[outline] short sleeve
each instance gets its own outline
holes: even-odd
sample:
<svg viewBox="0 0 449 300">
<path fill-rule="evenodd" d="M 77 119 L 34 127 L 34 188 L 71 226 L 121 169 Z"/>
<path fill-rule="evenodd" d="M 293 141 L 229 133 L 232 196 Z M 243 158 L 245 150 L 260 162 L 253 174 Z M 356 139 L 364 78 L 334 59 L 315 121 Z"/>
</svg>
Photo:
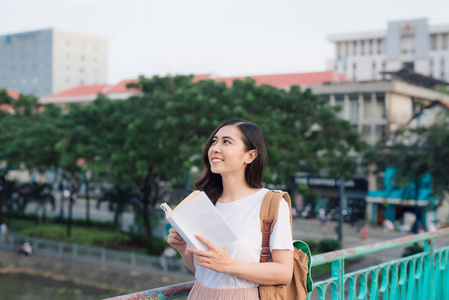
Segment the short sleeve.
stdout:
<svg viewBox="0 0 449 300">
<path fill-rule="evenodd" d="M 292 235 L 292 230 L 290 222 L 290 210 L 288 205 L 284 198 L 282 199 L 279 207 L 278 218 L 274 226 L 273 231 L 270 237 L 270 249 L 273 250 L 277 249 L 282 250 L 288 249 L 289 250 L 293 250 Z"/>
</svg>

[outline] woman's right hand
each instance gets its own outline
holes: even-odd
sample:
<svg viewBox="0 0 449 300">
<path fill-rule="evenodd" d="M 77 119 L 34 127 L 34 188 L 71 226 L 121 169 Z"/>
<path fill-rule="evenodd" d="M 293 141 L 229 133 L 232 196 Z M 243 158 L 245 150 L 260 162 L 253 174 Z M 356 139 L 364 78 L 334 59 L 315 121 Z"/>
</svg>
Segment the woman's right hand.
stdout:
<svg viewBox="0 0 449 300">
<path fill-rule="evenodd" d="M 184 240 L 178 233 L 174 228 L 170 228 L 167 240 L 168 244 L 169 244 L 181 254 L 185 253 L 187 250 L 187 244 Z"/>
</svg>

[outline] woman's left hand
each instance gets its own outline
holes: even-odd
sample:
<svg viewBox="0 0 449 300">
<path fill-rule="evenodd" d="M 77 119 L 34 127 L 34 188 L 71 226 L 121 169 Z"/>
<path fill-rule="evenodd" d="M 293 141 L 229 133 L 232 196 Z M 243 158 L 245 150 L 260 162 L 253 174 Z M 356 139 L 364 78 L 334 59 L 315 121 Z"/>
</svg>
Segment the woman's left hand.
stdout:
<svg viewBox="0 0 449 300">
<path fill-rule="evenodd" d="M 228 271 L 233 262 L 233 261 L 230 257 L 226 248 L 217 247 L 204 237 L 198 234 L 195 236 L 210 249 L 208 251 L 191 248 L 188 249 L 193 253 L 193 256 L 196 260 L 196 264 L 203 267 L 208 268 L 217 272 L 224 273 L 228 273 Z"/>
</svg>

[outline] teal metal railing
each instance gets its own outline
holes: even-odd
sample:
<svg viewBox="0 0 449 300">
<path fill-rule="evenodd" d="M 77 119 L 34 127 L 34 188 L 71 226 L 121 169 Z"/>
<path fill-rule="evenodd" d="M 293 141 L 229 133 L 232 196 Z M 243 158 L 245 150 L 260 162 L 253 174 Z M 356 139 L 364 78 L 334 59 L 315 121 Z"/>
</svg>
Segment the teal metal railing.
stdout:
<svg viewBox="0 0 449 300">
<path fill-rule="evenodd" d="M 330 299 L 334 300 L 345 299 L 405 299 L 409 300 L 416 299 L 438 299 L 445 300 L 449 299 L 449 244 L 435 250 L 434 243 L 435 239 L 444 237 L 449 235 L 449 227 L 433 232 L 414 235 L 392 240 L 317 255 L 312 257 L 312 265 L 316 266 L 331 263 L 331 278 L 314 283 L 312 292 L 308 294 L 308 299 Z M 413 245 L 419 242 L 424 242 L 424 251 L 416 254 L 345 274 L 345 260 L 377 252 L 400 247 Z M 193 285 L 193 281 L 111 298 L 107 300 L 174 299 L 187 296 Z"/>
</svg>

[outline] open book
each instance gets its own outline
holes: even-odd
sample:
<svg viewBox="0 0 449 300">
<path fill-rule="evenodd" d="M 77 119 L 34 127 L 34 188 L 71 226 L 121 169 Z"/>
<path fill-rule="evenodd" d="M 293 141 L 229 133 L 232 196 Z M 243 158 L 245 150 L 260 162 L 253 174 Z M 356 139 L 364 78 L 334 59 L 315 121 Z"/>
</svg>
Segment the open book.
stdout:
<svg viewBox="0 0 449 300">
<path fill-rule="evenodd" d="M 186 198 L 173 210 L 165 203 L 161 204 L 161 207 L 165 212 L 166 219 L 181 236 L 190 247 L 204 250 L 208 250 L 208 247 L 198 240 L 195 235 L 200 234 L 209 240 L 215 245 L 219 247 L 224 247 L 236 240 L 237 238 L 235 234 L 205 193 L 198 191 L 194 191 Z"/>
</svg>

